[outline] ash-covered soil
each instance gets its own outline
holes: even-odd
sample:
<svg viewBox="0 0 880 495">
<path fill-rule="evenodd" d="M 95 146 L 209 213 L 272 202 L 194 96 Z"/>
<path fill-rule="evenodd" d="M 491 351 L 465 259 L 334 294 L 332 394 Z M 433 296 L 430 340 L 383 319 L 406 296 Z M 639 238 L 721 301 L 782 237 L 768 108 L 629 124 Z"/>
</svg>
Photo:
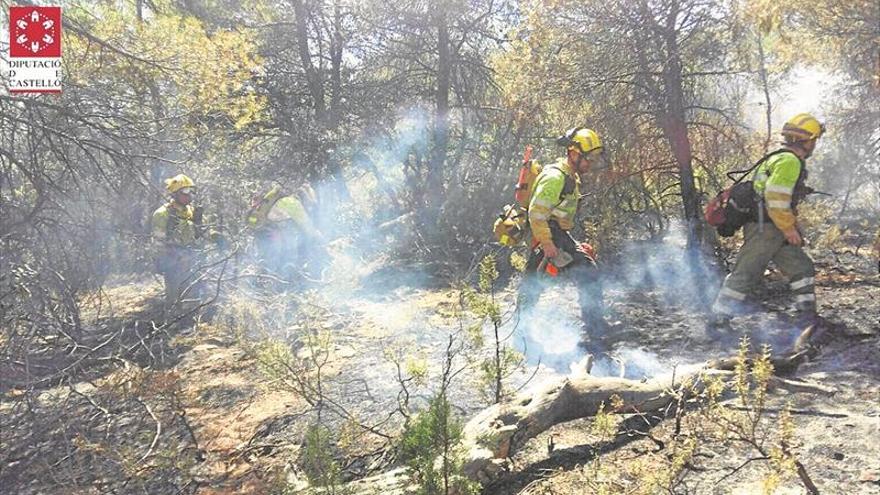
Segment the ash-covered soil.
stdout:
<svg viewBox="0 0 880 495">
<path fill-rule="evenodd" d="M 795 452 L 823 493 L 876 493 L 878 488 L 871 471 L 879 469 L 880 369 L 876 356 L 880 346 L 880 311 L 877 306 L 880 284 L 865 260 L 853 256 L 843 270 L 826 268 L 840 264 L 819 259 L 818 294 L 823 314 L 846 327 L 844 333 L 792 377 L 834 389 L 833 395 L 775 390 L 767 406 L 767 421 L 771 423 L 786 404 L 793 408 L 798 442 Z M 322 323 L 334 334 L 333 361 L 342 373 L 328 382 L 342 404 L 364 417 L 384 418 L 396 405 L 400 389 L 389 353 L 426 360 L 432 376 L 438 375 L 450 333 L 456 332 L 471 320 L 459 314 L 459 291 L 418 286 L 385 284 L 382 291 L 356 290 L 335 302 L 333 314 Z M 789 307 L 786 281 L 772 271 L 758 297 L 765 300 L 754 313 L 734 319 L 732 332 L 724 338 L 709 338 L 704 331 L 705 316 L 674 294 L 688 294 L 688 288 L 655 286 L 637 288 L 608 282 L 608 304 L 615 330 L 597 356 L 594 375 L 623 375 L 632 378 L 668 372 L 676 366 L 734 355 L 742 335 L 747 333 L 757 345 L 767 343 L 776 353 L 789 348 L 801 330 L 785 316 Z M 487 493 L 522 493 L 580 493 L 577 473 L 599 456 L 623 451 L 623 457 L 648 461 L 657 449 L 653 440 L 639 439 L 618 450 L 605 446 L 590 434 L 590 419 L 556 427 L 531 442 L 513 461 L 520 470 L 488 489 Z M 498 292 L 498 300 L 505 309 L 505 330 L 511 334 L 511 344 L 527 353 L 528 366 L 511 380 L 513 386 L 534 384 L 566 374 L 588 351 L 582 329 L 577 322 L 576 294 L 571 286 L 545 292 L 536 311 L 550 311 L 553 325 L 540 325 L 515 313 L 515 284 Z M 682 486 L 682 493 L 756 493 L 767 469 L 757 460 L 729 474 L 755 453 L 733 444 L 703 452 Z M 294 410 L 264 419 L 257 436 L 280 445 L 294 443 L 305 420 L 296 421 Z M 465 370 L 450 391 L 457 410 L 466 419 L 487 404 L 486 397 L 474 390 L 474 372 Z M 415 408 L 423 406 L 433 390 L 428 387 L 415 391 L 410 399 Z M 387 465 L 388 458 L 373 458 L 359 467 L 361 475 Z M 802 493 L 803 489 L 796 479 L 787 479 L 781 493 Z M 655 430 L 658 438 L 669 433 L 669 422 L 661 422 Z M 557 448 L 548 456 L 546 445 L 552 435 Z M 670 280 L 674 284 L 687 284 L 686 277 Z M 261 457 L 251 454 L 254 464 L 259 465 Z M 300 448 L 288 445 L 288 454 Z M 735 398 L 724 403 L 735 406 Z"/>
<path fill-rule="evenodd" d="M 123 476 L 126 459 L 138 461 L 143 476 L 156 476 L 156 482 L 138 484 L 157 493 L 184 486 L 184 493 L 269 493 L 281 486 L 302 487 L 304 476 L 298 464 L 306 427 L 315 422 L 315 407 L 263 372 L 254 342 L 260 335 L 231 331 L 219 320 L 164 333 L 162 355 L 126 364 L 125 370 L 45 389 L 29 411 L 18 399 L 23 392 L 12 387 L 0 400 L 7 425 L 30 414 L 49 419 L 55 428 L 4 436 L 5 443 L 37 441 L 30 450 L 18 444 L 0 474 L 16 493 L 57 493 L 58 485 L 37 475 L 47 469 L 83 469 L 114 445 L 120 446 L 117 463 L 102 476 Z M 792 449 L 823 493 L 880 493 L 880 359 L 880 283 L 867 256 L 818 259 L 818 296 L 823 314 L 846 327 L 843 332 L 791 378 L 833 389 L 833 393 L 774 390 L 766 407 L 770 422 L 787 403 L 792 408 L 797 442 Z M 403 400 L 394 358 L 427 363 L 427 384 L 410 384 L 407 399 L 414 410 L 424 406 L 436 387 L 430 384 L 440 373 L 451 334 L 461 333 L 474 319 L 461 311 L 458 290 L 427 285 L 420 276 L 400 283 L 392 271 L 369 286 L 354 284 L 344 291 L 317 290 L 310 302 L 322 306 L 321 319 L 311 331 L 325 331 L 332 337 L 324 375 L 327 397 L 356 420 L 391 436 L 398 433 L 404 417 L 393 412 Z M 622 375 L 634 379 L 668 372 L 679 366 L 733 355 L 743 333 L 778 352 L 791 346 L 800 330 L 785 317 L 789 299 L 783 277 L 769 273 L 758 311 L 735 319 L 730 335 L 709 339 L 703 329 L 706 316 L 696 310 L 693 280 L 682 274 L 678 263 L 667 267 L 654 263 L 648 277 L 606 280 L 607 301 L 614 330 L 596 356 L 593 375 Z M 484 493 L 582 493 L 597 458 L 609 463 L 639 463 L 649 469 L 653 458 L 671 455 L 647 437 L 601 442 L 591 431 L 591 420 L 580 420 L 556 427 L 534 439 L 512 459 L 516 470 Z M 526 366 L 509 380 L 511 389 L 565 376 L 592 347 L 578 321 L 575 291 L 569 286 L 546 292 L 532 315 L 515 313 L 515 282 L 495 295 L 505 314 L 502 335 L 510 335 L 510 344 L 526 353 Z M 756 454 L 737 444 L 707 446 L 688 471 L 679 493 L 758 493 L 767 468 L 763 461 L 745 462 Z M 395 464 L 387 439 L 360 431 L 338 455 L 348 479 L 381 471 Z M 143 318 L 144 309 L 160 296 L 155 279 L 128 282 L 106 290 L 109 301 L 116 301 L 113 324 Z M 476 373 L 464 357 L 449 393 L 460 416 L 467 419 L 490 402 L 476 385 Z M 291 351 L 301 358 L 307 351 L 298 338 L 305 330 L 292 322 L 270 336 L 290 342 Z M 674 424 L 664 419 L 650 432 L 668 446 Z M 135 379 L 143 388 L 157 383 L 174 394 L 132 390 L 126 381 Z M 328 414 L 324 418 L 331 427 L 344 429 L 352 425 L 343 416 Z M 779 493 L 803 493 L 797 478 L 788 478 Z M 630 488 L 639 484 L 638 474 L 625 480 Z M 101 493 L 92 489 L 85 478 L 82 493 Z M 61 415 L 72 412 L 81 415 L 76 421 Z M 88 428 L 100 428 L 102 436 L 90 435 Z M 717 289 L 716 280 L 707 280 L 703 286 Z M 492 337 L 491 326 L 484 326 L 485 337 Z"/>
<path fill-rule="evenodd" d="M 872 258 L 843 255 L 837 259 L 823 258 L 817 259 L 817 295 L 822 315 L 843 326 L 836 339 L 822 349 L 818 357 L 800 367 L 789 379 L 828 388 L 828 392 L 774 389 L 766 405 L 766 423 L 772 431 L 783 408 L 790 407 L 796 440 L 792 450 L 822 494 L 880 494 L 880 346 L 880 281 Z M 733 330 L 726 337 L 711 339 L 703 331 L 705 317 L 675 303 L 664 290 L 649 290 L 625 297 L 613 297 L 612 308 L 622 323 L 622 336 L 610 346 L 609 354 L 619 356 L 634 345 L 647 354 L 628 353 L 649 361 L 642 367 L 653 369 L 660 364 L 693 363 L 735 354 L 740 337 L 747 333 L 754 343 L 770 345 L 775 353 L 789 349 L 800 331 L 785 315 L 789 305 L 786 282 L 779 274 L 770 272 L 758 297 L 765 299 L 755 312 L 733 319 Z M 585 487 L 601 485 L 604 473 L 614 469 L 623 479 L 608 493 L 625 493 L 638 487 L 652 469 L 663 469 L 673 453 L 658 447 L 658 442 L 638 434 L 620 435 L 609 445 L 591 432 L 592 419 L 585 419 L 558 426 L 530 441 L 528 446 L 513 458 L 516 471 L 491 486 L 484 494 L 563 494 L 590 493 Z M 741 494 L 764 493 L 763 481 L 768 475 L 767 461 L 746 445 L 731 443 L 705 444 L 673 493 L 704 494 Z M 649 431 L 653 437 L 668 446 L 676 423 L 668 418 Z M 807 493 L 803 485 L 792 474 L 773 493 Z M 727 407 L 740 408 L 739 398 L 731 398 L 721 403 Z M 554 443 L 553 453 L 548 453 L 548 443 Z"/>
</svg>

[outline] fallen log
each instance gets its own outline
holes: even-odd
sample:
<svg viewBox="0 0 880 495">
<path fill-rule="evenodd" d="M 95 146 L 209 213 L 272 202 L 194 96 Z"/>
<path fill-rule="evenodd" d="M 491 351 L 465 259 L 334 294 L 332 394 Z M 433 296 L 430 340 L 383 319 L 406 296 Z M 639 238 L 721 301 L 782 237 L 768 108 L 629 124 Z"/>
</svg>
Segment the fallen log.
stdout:
<svg viewBox="0 0 880 495">
<path fill-rule="evenodd" d="M 572 420 L 596 415 L 601 407 L 609 405 L 613 397 L 619 397 L 624 404 L 616 412 L 655 412 L 663 409 L 687 394 L 700 390 L 699 382 L 703 376 L 719 374 L 717 371 L 701 366 L 694 366 L 683 374 L 669 375 L 641 381 L 612 377 L 601 378 L 588 376 L 557 381 L 518 396 L 511 401 L 494 405 L 484 410 L 468 422 L 464 427 L 461 442 L 466 451 L 462 474 L 485 485 L 506 470 L 509 457 L 523 446 L 527 441 L 554 426 Z M 725 375 L 730 373 L 721 371 Z"/>
<path fill-rule="evenodd" d="M 664 409 L 673 402 L 702 391 L 703 376 L 730 376 L 738 361 L 737 356 L 710 361 L 703 365 L 692 366 L 677 375 L 673 374 L 642 381 L 608 377 L 602 378 L 587 376 L 569 377 L 525 394 L 521 394 L 509 402 L 494 405 L 484 410 L 468 422 L 463 429 L 462 444 L 467 452 L 463 470 L 466 477 L 484 484 L 492 480 L 506 470 L 509 457 L 529 440 L 553 426 L 572 420 L 596 415 L 603 404 L 608 405 L 612 397 L 617 396 L 623 401 L 623 406 L 614 412 L 624 413 L 631 412 L 649 413 Z M 827 342 L 828 334 L 810 326 L 798 337 L 794 349 L 785 354 L 770 358 L 776 374 L 792 374 L 799 366 L 817 355 L 821 344 Z M 807 392 L 831 395 L 835 390 L 816 384 L 784 379 L 773 375 L 769 386 L 799 392 Z M 816 335 L 822 335 L 822 342 L 815 342 Z"/>
<path fill-rule="evenodd" d="M 460 445 L 465 453 L 463 475 L 484 485 L 496 479 L 508 469 L 510 457 L 534 437 L 558 424 L 596 415 L 602 407 L 610 405 L 613 397 L 619 397 L 623 404 L 617 410 L 608 412 L 647 414 L 663 410 L 672 404 L 701 392 L 707 377 L 731 377 L 737 363 L 736 356 L 708 361 L 702 365 L 693 365 L 669 374 L 646 380 L 635 380 L 613 377 L 595 377 L 587 375 L 592 365 L 590 357 L 583 361 L 573 375 L 520 394 L 508 401 L 488 407 L 467 422 L 463 429 Z M 806 329 L 798 340 L 796 348 L 788 353 L 770 358 L 776 374 L 791 374 L 799 366 L 817 355 L 820 343 L 812 342 L 814 331 L 811 327 Z M 774 375 L 769 382 L 771 386 L 798 392 L 833 394 L 834 390 L 817 384 L 784 379 Z M 381 479 L 381 475 L 373 478 L 382 488 L 378 493 L 385 495 L 404 493 L 402 484 L 392 489 L 393 484 Z M 372 486 L 370 481 L 362 480 L 361 487 Z M 400 471 L 395 471 L 395 478 L 400 481 Z"/>
</svg>

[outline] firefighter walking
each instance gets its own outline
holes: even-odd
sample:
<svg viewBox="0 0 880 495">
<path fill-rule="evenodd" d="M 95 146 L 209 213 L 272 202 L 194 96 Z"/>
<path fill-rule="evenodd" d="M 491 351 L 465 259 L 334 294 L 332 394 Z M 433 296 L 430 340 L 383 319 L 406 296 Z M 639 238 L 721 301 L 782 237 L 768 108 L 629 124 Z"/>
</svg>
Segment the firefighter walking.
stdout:
<svg viewBox="0 0 880 495">
<path fill-rule="evenodd" d="M 532 186 L 533 190 L 528 205 L 528 220 L 532 236 L 531 250 L 519 294 L 521 308 L 527 310 L 535 304 L 543 287 L 541 274 L 557 275 L 573 280 L 577 287 L 582 320 L 591 339 L 599 339 L 605 334 L 607 325 L 604 319 L 603 289 L 592 250 L 589 245 L 578 243 L 569 232 L 574 226 L 580 193 L 581 175 L 601 165 L 604 159 L 602 142 L 595 131 L 584 128 L 574 128 L 561 137 L 556 143 L 566 146 L 567 156 L 543 168 Z"/>
<path fill-rule="evenodd" d="M 755 193 L 759 199 L 758 220 L 744 224 L 744 242 L 732 271 L 725 279 L 714 303 L 708 327 L 710 331 L 728 327 L 731 319 L 755 285 L 759 283 L 768 264 L 772 261 L 789 280 L 798 316 L 798 323 L 804 326 L 824 321 L 817 314 L 813 260 L 804 252 L 802 235 L 797 222 L 797 205 L 810 192 L 805 184 L 807 177 L 806 159 L 812 155 L 818 140 L 824 132 L 824 126 L 810 114 L 802 113 L 787 121 L 782 130 L 784 152 L 774 154 L 765 160 L 755 171 L 753 179 Z"/>
</svg>

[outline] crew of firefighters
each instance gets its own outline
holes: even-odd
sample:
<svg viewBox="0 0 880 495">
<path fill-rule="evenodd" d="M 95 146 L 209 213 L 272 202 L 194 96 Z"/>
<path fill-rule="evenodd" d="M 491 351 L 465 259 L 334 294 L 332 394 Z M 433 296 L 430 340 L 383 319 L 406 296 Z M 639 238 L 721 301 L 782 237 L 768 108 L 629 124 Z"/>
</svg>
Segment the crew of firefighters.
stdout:
<svg viewBox="0 0 880 495">
<path fill-rule="evenodd" d="M 802 113 L 788 120 L 783 127 L 781 148 L 764 160 L 751 177 L 755 194 L 762 205 L 761 220 L 743 226 L 744 242 L 732 271 L 725 279 L 711 308 L 707 326 L 708 332 L 729 331 L 731 318 L 742 311 L 742 306 L 761 279 L 771 260 L 788 279 L 800 325 L 834 328 L 817 313 L 814 263 L 803 248 L 803 233 L 798 223 L 797 206 L 807 193 L 807 161 L 826 129 L 813 115 Z M 574 127 L 557 140 L 567 151 L 559 160 L 543 168 L 530 186 L 525 218 L 530 236 L 524 243 L 531 247 L 520 289 L 519 308 L 526 310 L 532 307 L 547 281 L 537 275 L 550 263 L 559 277 L 552 280 L 570 280 L 576 285 L 584 330 L 592 339 L 600 339 L 610 330 L 605 318 L 602 284 L 594 253 L 590 245 L 576 241 L 570 232 L 575 225 L 584 175 L 606 166 L 602 140 L 594 130 Z M 256 255 L 266 269 L 283 278 L 316 277 L 327 257 L 324 238 L 311 216 L 317 201 L 314 190 L 305 183 L 291 192 L 277 184 L 264 193 L 255 195 L 246 220 L 254 233 Z M 200 297 L 199 251 L 201 246 L 218 238 L 203 220 L 200 208 L 194 204 L 195 184 L 188 176 L 181 174 L 166 180 L 165 185 L 170 199 L 153 213 L 152 228 L 157 271 L 163 275 L 166 289 L 166 304 L 169 308 L 187 299 Z M 880 259 L 880 237 L 879 233 L 872 247 Z"/>
<path fill-rule="evenodd" d="M 281 185 L 276 184 L 267 191 L 254 196 L 246 221 L 253 234 L 256 259 L 273 275 L 283 282 L 290 283 L 299 277 L 315 281 L 327 258 L 323 234 L 316 228 L 311 217 L 317 204 L 316 193 L 307 183 L 292 193 L 285 193 Z M 188 175 L 180 174 L 164 181 L 170 199 L 153 213 L 151 231 L 156 272 L 163 276 L 165 287 L 165 305 L 167 311 L 188 301 L 199 301 L 204 295 L 203 253 L 208 243 L 220 243 L 224 239 L 203 220 L 202 207 L 193 204 L 196 192 L 195 182 Z"/>
</svg>

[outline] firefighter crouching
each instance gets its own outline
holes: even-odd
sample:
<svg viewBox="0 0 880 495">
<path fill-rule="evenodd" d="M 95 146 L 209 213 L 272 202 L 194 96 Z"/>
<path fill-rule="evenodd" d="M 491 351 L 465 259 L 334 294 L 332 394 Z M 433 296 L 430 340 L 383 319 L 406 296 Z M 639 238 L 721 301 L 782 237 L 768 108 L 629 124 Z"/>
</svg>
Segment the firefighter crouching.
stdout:
<svg viewBox="0 0 880 495">
<path fill-rule="evenodd" d="M 254 197 L 247 220 L 254 232 L 257 255 L 264 268 L 289 281 L 299 276 L 303 276 L 313 279 L 319 278 L 327 259 L 326 244 L 323 234 L 315 227 L 308 210 L 317 206 L 317 197 L 315 192 L 308 184 L 304 184 L 293 194 L 286 194 L 280 185 L 273 186 L 269 191 Z"/>
<path fill-rule="evenodd" d="M 604 164 L 603 146 L 598 135 L 592 129 L 574 128 L 561 137 L 556 143 L 567 147 L 567 156 L 543 168 L 534 183 L 528 206 L 528 220 L 532 235 L 531 250 L 519 294 L 521 309 L 528 310 L 537 301 L 542 287 L 541 274 L 546 273 L 571 279 L 577 286 L 581 317 L 591 340 L 600 339 L 607 332 L 607 325 L 604 319 L 604 307 L 602 286 L 591 246 L 574 241 L 569 231 L 574 227 L 580 194 L 580 175 Z"/>
<path fill-rule="evenodd" d="M 165 307 L 167 311 L 174 305 L 186 300 L 197 299 L 202 295 L 202 284 L 195 269 L 199 259 L 199 249 L 208 239 L 217 240 L 219 236 L 205 228 L 202 219 L 202 208 L 193 205 L 195 194 L 195 185 L 190 177 L 180 174 L 165 180 L 166 189 L 170 196 L 170 200 L 157 209 L 152 216 L 151 228 L 156 271 L 163 275 L 165 288 Z"/>
</svg>

